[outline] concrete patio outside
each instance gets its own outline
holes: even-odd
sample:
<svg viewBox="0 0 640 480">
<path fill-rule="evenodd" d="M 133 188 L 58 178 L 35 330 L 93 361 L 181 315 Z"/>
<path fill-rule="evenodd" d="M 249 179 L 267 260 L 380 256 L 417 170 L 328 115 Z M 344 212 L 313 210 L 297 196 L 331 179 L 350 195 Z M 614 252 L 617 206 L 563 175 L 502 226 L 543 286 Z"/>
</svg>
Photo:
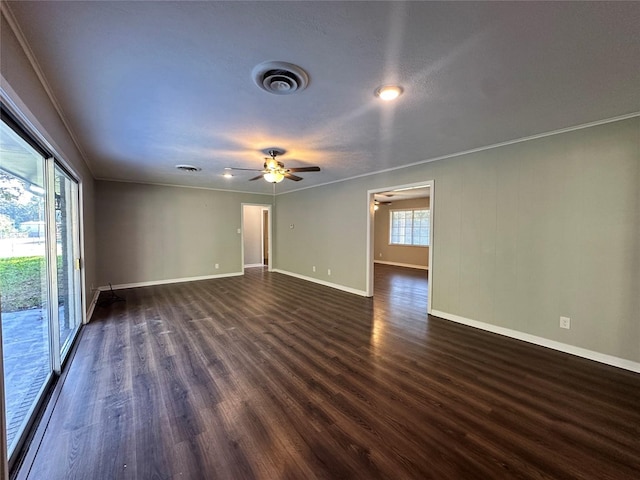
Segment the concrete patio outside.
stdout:
<svg viewBox="0 0 640 480">
<path fill-rule="evenodd" d="M 2 312 L 2 321 L 3 343 L 7 428 L 7 445 L 10 447 L 19 434 L 28 415 L 50 371 L 48 315 L 42 307 L 14 312 Z M 71 331 L 67 329 L 61 332 L 61 338 L 66 338 L 70 335 Z M 60 319 L 64 313 L 64 306 L 60 306 Z"/>
</svg>

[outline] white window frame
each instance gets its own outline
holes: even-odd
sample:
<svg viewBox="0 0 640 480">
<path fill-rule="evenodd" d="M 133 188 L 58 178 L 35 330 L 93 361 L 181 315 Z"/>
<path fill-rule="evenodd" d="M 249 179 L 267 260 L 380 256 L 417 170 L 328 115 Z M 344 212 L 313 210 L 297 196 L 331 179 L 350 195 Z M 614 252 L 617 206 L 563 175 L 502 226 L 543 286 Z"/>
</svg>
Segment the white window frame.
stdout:
<svg viewBox="0 0 640 480">
<path fill-rule="evenodd" d="M 431 215 L 430 208 L 418 207 L 413 208 L 407 208 L 391 209 L 389 212 L 389 237 L 388 241 L 390 246 L 398 246 L 423 247 L 429 247 L 430 241 L 431 219 Z M 412 243 L 397 243 L 393 241 L 393 237 L 394 225 L 393 227 L 394 212 L 408 212 L 412 212 L 411 242 Z M 414 234 L 413 219 L 413 213 L 416 211 L 424 211 L 428 212 L 429 222 L 429 231 L 427 235 L 427 244 L 417 244 L 413 243 Z"/>
</svg>

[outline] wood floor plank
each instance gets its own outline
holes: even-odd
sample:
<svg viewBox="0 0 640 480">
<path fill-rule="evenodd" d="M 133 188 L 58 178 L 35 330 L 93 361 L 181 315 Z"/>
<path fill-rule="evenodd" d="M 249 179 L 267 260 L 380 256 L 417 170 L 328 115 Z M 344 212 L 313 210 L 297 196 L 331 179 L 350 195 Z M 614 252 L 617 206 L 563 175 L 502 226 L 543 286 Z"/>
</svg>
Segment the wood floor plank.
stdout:
<svg viewBox="0 0 640 480">
<path fill-rule="evenodd" d="M 374 299 L 365 298 L 261 269 L 248 269 L 244 276 L 120 291 L 125 300 L 97 310 L 93 321 L 87 326 L 29 475 L 29 479 L 325 479 L 342 478 L 385 479 L 504 479 L 640 479 L 640 375 L 471 328 L 426 315 L 428 272 L 376 264 Z"/>
</svg>

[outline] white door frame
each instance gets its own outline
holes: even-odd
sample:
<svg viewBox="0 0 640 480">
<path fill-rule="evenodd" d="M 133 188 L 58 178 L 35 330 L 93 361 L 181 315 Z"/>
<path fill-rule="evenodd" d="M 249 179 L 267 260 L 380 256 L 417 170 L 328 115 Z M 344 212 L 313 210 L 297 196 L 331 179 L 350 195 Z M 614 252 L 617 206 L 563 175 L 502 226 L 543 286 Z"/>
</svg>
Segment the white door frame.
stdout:
<svg viewBox="0 0 640 480">
<path fill-rule="evenodd" d="M 240 229 L 241 233 L 240 237 L 241 247 L 241 271 L 244 272 L 244 206 L 255 206 L 262 207 L 262 210 L 268 210 L 268 261 L 267 265 L 269 273 L 273 270 L 272 251 L 272 204 L 245 203 L 241 203 L 241 227 Z M 262 230 L 263 221 L 261 216 L 261 225 L 262 239 L 264 239 L 264 233 Z"/>
<path fill-rule="evenodd" d="M 430 187 L 430 227 L 428 271 L 428 296 L 427 313 L 430 314 L 432 310 L 432 296 L 434 277 L 433 259 L 434 241 L 434 231 L 435 217 L 434 213 L 435 207 L 435 197 L 434 180 L 425 180 L 425 181 L 368 190 L 367 193 L 367 235 L 366 258 L 366 297 L 372 297 L 374 293 L 374 208 L 374 195 L 377 193 L 387 192 L 393 190 L 403 189 L 415 187 L 426 186 Z"/>
<path fill-rule="evenodd" d="M 5 396 L 4 387 L 3 348 L 2 338 L 1 305 L 0 306 L 0 397 L 3 402 L 3 406 L 0 410 L 0 440 L 1 438 L 0 447 L 0 478 L 9 478 L 7 448 L 6 441 L 7 437 L 6 428 L 6 421 L 4 403 Z"/>
</svg>

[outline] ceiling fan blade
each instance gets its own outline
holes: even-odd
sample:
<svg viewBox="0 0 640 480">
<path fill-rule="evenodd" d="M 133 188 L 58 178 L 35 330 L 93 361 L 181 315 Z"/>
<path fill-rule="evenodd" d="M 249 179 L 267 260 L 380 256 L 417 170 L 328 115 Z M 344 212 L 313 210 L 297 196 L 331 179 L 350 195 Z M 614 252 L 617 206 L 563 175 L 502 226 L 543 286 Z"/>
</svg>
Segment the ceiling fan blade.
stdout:
<svg viewBox="0 0 640 480">
<path fill-rule="evenodd" d="M 289 179 L 294 181 L 298 181 L 303 180 L 303 178 L 292 174 L 290 173 L 286 173 L 284 176 Z"/>
<path fill-rule="evenodd" d="M 312 166 L 310 167 L 300 167 L 288 168 L 287 170 L 290 172 L 316 172 L 321 171 L 320 167 L 316 166 Z"/>
<path fill-rule="evenodd" d="M 262 169 L 241 168 L 229 167 L 225 167 L 225 170 L 229 170 L 244 171 L 262 171 Z"/>
<path fill-rule="evenodd" d="M 248 180 L 250 181 L 259 180 L 257 179 L 262 179 L 263 177 L 263 175 L 259 175 L 259 176 L 254 177 Z"/>
</svg>

